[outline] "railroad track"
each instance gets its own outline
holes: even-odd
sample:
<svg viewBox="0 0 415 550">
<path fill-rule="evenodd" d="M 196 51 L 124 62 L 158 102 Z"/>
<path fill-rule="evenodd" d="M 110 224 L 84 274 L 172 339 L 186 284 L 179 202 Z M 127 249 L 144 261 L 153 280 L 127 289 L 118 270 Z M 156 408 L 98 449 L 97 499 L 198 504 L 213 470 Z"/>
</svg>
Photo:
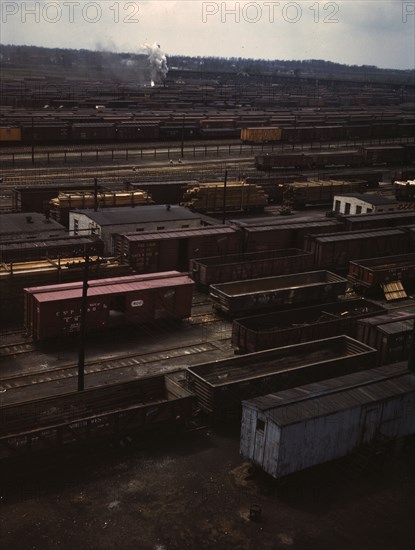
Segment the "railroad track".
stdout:
<svg viewBox="0 0 415 550">
<path fill-rule="evenodd" d="M 6 357 L 35 351 L 35 345 L 31 342 L 15 342 L 17 343 L 5 344 L 0 345 L 0 357 Z"/>
<path fill-rule="evenodd" d="M 109 371 L 114 372 L 122 369 L 134 372 L 140 367 L 140 376 L 145 376 L 154 372 L 154 364 L 162 367 L 161 362 L 175 360 L 214 351 L 222 351 L 229 347 L 229 337 L 206 341 L 201 341 L 187 345 L 143 354 L 131 353 L 119 356 L 109 360 L 98 359 L 86 362 L 85 367 L 85 375 L 101 374 Z M 0 393 L 31 386 L 75 378 L 78 374 L 78 366 L 72 363 L 53 368 L 0 377 Z M 178 370 L 175 365 L 174 370 Z"/>
</svg>

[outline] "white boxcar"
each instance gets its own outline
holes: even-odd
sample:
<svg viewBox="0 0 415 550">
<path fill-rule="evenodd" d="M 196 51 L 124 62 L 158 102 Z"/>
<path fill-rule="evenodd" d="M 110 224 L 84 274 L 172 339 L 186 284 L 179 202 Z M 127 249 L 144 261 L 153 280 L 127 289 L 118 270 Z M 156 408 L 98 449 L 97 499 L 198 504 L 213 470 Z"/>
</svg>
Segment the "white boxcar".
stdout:
<svg viewBox="0 0 415 550">
<path fill-rule="evenodd" d="M 242 456 L 255 462 L 276 479 L 292 473 L 345 456 L 360 446 L 371 443 L 378 436 L 396 438 L 415 433 L 415 374 L 408 371 L 406 364 L 402 363 L 360 372 L 260 397 L 243 402 L 240 448 Z"/>
</svg>

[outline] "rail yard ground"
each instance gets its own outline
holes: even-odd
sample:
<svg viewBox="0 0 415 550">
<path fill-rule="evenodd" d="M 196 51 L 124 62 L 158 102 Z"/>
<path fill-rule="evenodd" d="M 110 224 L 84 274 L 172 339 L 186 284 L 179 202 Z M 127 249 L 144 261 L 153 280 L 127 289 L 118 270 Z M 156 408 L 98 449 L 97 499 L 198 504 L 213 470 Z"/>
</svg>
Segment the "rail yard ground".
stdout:
<svg viewBox="0 0 415 550">
<path fill-rule="evenodd" d="M 415 479 L 414 441 L 410 441 L 395 455 L 373 462 L 370 468 L 359 469 L 358 457 L 316 468 L 282 484 L 252 468 L 239 458 L 239 438 L 206 429 L 186 435 L 157 434 L 153 440 L 136 439 L 119 443 L 110 448 L 97 446 L 81 453 L 76 449 L 64 455 L 30 458 L 30 465 L 20 462 L 3 469 L 4 481 L 2 492 L 0 529 L 3 547 L 12 550 L 28 549 L 43 550 L 79 548 L 83 550 L 194 550 L 198 549 L 279 550 L 347 550 L 409 550 L 414 547 Z M 252 505 L 262 508 L 259 521 L 249 520 Z"/>
</svg>

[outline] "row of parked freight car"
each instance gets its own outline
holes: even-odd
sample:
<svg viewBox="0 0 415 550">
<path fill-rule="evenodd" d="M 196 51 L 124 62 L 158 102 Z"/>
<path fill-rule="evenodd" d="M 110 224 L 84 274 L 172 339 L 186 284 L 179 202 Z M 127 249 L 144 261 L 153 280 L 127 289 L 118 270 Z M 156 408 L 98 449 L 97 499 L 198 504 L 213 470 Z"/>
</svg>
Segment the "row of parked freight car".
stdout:
<svg viewBox="0 0 415 550">
<path fill-rule="evenodd" d="M 170 140 L 240 139 L 245 143 L 265 143 L 280 142 L 284 143 L 319 142 L 331 142 L 344 140 L 405 138 L 414 136 L 415 130 L 415 123 L 384 122 L 355 125 L 344 124 L 340 125 L 287 126 L 273 127 L 247 127 L 247 122 L 239 124 L 231 119 L 221 119 L 209 121 L 199 120 L 192 121 L 183 117 L 182 121 L 160 121 L 148 119 L 116 122 L 108 120 L 85 122 L 58 122 L 44 121 L 13 123 L 0 126 L 0 143 L 4 145 L 17 144 L 33 144 L 123 142 L 166 141 Z"/>
<path fill-rule="evenodd" d="M 375 214 L 343 215 L 330 219 L 324 218 L 314 221 L 284 220 L 274 217 L 267 223 L 246 224 L 235 221 L 228 224 L 199 227 L 129 233 L 114 233 L 112 239 L 112 254 L 127 263 L 138 273 L 154 272 L 175 269 L 188 271 L 190 261 L 208 257 L 217 257 L 212 263 L 220 264 L 219 257 L 227 257 L 238 267 L 242 258 L 229 256 L 244 253 L 257 253 L 288 249 L 306 250 L 313 255 L 312 264 L 308 264 L 320 269 L 344 269 L 350 260 L 410 252 L 414 244 L 415 209 Z M 101 255 L 104 245 L 97 236 L 70 236 L 60 235 L 56 238 L 42 239 L 33 238 L 26 242 L 3 240 L 0 247 L 1 262 L 8 263 L 78 256 L 81 250 L 90 255 Z M 200 280 L 200 284 L 211 284 L 211 280 L 206 281 Z"/>
<path fill-rule="evenodd" d="M 415 163 L 415 144 L 413 142 L 394 145 L 367 146 L 350 149 L 340 149 L 328 151 L 281 152 L 272 154 L 264 154 L 255 156 L 255 166 L 257 170 L 268 171 L 290 168 L 307 170 L 312 169 L 328 168 L 332 166 L 340 166 L 353 167 L 368 166 L 391 165 L 400 166 Z"/>
<path fill-rule="evenodd" d="M 345 274 L 354 261 L 366 261 L 365 268 L 354 266 L 352 285 L 380 292 L 380 279 L 375 285 L 367 284 L 366 270 L 375 270 L 379 278 L 379 268 L 369 259 L 400 255 L 406 256 L 414 251 L 415 231 L 415 211 L 345 216 L 342 221 L 323 219 L 315 222 L 279 223 L 265 226 L 223 225 L 195 228 L 115 235 L 113 255 L 117 260 L 107 260 L 91 270 L 91 277 L 127 275 L 131 273 L 143 275 L 175 270 L 188 273 L 200 287 L 262 277 L 273 277 L 285 274 L 328 270 Z M 3 242 L 1 246 L 2 269 L 0 275 L 2 299 L 1 307 L 3 323 L 19 324 L 23 323 L 23 289 L 31 286 L 73 281 L 81 277 L 82 265 L 79 255 L 100 256 L 104 255 L 104 244 L 100 239 L 90 236 L 60 236 L 59 238 L 44 240 L 34 239 L 29 242 Z M 382 284 L 404 279 L 403 273 L 411 273 L 412 263 L 399 265 L 391 257 L 391 265 L 382 264 Z M 265 308 L 272 304 L 272 299 L 262 298 L 263 302 L 248 307 L 253 310 Z M 323 285 L 329 289 L 331 282 Z M 78 270 L 72 269 L 75 262 Z M 233 306 L 228 310 L 233 315 Z"/>
</svg>

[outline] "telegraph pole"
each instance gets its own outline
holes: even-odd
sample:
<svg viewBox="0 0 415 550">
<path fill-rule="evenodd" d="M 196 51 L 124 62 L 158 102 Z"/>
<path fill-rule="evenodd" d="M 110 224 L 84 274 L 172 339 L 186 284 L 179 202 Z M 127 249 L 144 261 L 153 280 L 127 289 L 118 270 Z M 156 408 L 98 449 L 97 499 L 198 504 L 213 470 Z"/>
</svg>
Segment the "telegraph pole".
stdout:
<svg viewBox="0 0 415 550">
<path fill-rule="evenodd" d="M 225 224 L 226 222 L 226 202 L 227 182 L 227 176 L 228 172 L 229 171 L 225 170 L 224 182 L 223 195 L 223 214 L 222 223 Z"/>
<path fill-rule="evenodd" d="M 85 331 L 87 307 L 88 276 L 89 260 L 89 255 L 86 255 L 84 259 L 83 284 L 82 287 L 81 315 L 80 328 L 79 342 L 78 363 L 78 391 L 84 391 L 84 381 L 85 359 Z"/>
</svg>

